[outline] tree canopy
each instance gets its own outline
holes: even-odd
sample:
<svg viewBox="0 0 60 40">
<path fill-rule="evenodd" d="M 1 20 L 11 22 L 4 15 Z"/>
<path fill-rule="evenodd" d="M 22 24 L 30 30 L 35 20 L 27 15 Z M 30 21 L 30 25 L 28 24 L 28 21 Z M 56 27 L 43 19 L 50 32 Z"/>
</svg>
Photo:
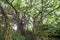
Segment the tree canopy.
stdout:
<svg viewBox="0 0 60 40">
<path fill-rule="evenodd" d="M 0 40 L 60 40 L 60 0 L 0 0 Z"/>
</svg>

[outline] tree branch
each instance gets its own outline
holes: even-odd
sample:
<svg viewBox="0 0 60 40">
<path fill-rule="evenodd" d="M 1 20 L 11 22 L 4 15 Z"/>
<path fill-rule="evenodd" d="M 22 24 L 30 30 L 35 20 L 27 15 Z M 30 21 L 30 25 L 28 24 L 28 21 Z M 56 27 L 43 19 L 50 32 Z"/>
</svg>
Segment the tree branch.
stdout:
<svg viewBox="0 0 60 40">
<path fill-rule="evenodd" d="M 3 18 L 7 18 L 7 16 L 1 5 L 0 4 L 0 8 L 2 15 L 3 16 L 5 17 Z"/>
<path fill-rule="evenodd" d="M 11 36 L 8 36 L 11 35 L 10 32 L 10 26 L 9 28 L 10 24 L 8 22 L 8 20 L 9 22 L 8 17 L 2 6 L 0 4 L 0 8 L 2 16 L 4 19 L 3 18 L 4 22 L 3 20 L 4 24 L 3 33 L 2 31 L 4 40 L 11 40 Z M 5 33 L 6 33 L 6 34 L 5 35 Z M 9 35 L 8 34 L 9 32 Z"/>
<path fill-rule="evenodd" d="M 12 4 L 13 3 L 9 3 L 8 0 L 5 1 L 15 10 L 15 15 L 13 16 L 16 16 L 16 20 L 18 23 L 20 19 L 19 18 L 19 13 L 18 12 Z"/>
<path fill-rule="evenodd" d="M 8 0 L 5 1 L 14 9 L 16 14 L 17 14 L 17 11 L 12 4 L 13 3 L 9 3 Z"/>
<path fill-rule="evenodd" d="M 50 2 L 49 0 L 46 4 L 46 6 L 45 4 L 43 8 L 46 9 L 48 6 Z M 50 7 L 50 6 L 49 5 L 49 7 Z"/>
<path fill-rule="evenodd" d="M 42 13 L 39 9 L 35 8 L 36 9 L 40 12 L 37 14 L 33 14 L 35 15 L 34 18 L 35 18 L 41 13 Z"/>
<path fill-rule="evenodd" d="M 11 4 L 13 1 L 15 0 L 12 0 Z"/>
<path fill-rule="evenodd" d="M 44 16 L 50 15 L 48 14 L 54 11 L 60 7 L 60 5 L 56 8 L 55 8 L 52 10 L 47 14 Z"/>
</svg>

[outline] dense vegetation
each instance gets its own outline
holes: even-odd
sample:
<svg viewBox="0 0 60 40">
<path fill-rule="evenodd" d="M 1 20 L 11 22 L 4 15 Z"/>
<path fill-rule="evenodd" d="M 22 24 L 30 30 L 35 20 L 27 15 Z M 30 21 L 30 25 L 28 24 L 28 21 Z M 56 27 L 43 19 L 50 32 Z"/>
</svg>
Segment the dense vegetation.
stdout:
<svg viewBox="0 0 60 40">
<path fill-rule="evenodd" d="M 60 40 L 60 0 L 0 0 L 0 40 Z"/>
</svg>

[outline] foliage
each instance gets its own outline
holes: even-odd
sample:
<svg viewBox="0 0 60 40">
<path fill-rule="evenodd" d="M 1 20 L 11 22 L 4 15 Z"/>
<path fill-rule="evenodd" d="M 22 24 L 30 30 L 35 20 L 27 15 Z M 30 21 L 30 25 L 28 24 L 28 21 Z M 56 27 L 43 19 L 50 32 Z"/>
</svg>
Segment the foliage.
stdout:
<svg viewBox="0 0 60 40">
<path fill-rule="evenodd" d="M 59 0 L 0 0 L 0 40 L 42 40 L 43 39 L 43 40 L 50 40 L 50 38 L 51 38 L 51 40 L 53 40 L 53 39 L 55 40 L 55 39 L 58 40 L 58 39 L 56 39 L 57 37 L 55 37 L 56 35 L 60 35 L 60 1 Z M 13 27 L 15 25 L 17 26 L 17 30 L 14 30 Z M 55 36 L 54 36 L 55 38 L 52 37 L 54 34 Z M 16 28 L 14 27 L 14 28 Z M 4 36 L 4 37 L 3 36 Z M 50 36 L 51 36 L 51 37 Z M 2 38 L 3 37 L 3 38 Z"/>
</svg>

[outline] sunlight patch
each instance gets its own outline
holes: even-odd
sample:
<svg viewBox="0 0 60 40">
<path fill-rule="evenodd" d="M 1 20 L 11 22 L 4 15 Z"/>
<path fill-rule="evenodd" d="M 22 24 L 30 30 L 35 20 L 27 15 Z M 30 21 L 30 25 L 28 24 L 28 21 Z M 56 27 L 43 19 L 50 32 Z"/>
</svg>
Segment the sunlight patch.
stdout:
<svg viewBox="0 0 60 40">
<path fill-rule="evenodd" d="M 17 26 L 18 25 L 14 24 L 13 29 L 16 30 L 17 30 Z"/>
</svg>

